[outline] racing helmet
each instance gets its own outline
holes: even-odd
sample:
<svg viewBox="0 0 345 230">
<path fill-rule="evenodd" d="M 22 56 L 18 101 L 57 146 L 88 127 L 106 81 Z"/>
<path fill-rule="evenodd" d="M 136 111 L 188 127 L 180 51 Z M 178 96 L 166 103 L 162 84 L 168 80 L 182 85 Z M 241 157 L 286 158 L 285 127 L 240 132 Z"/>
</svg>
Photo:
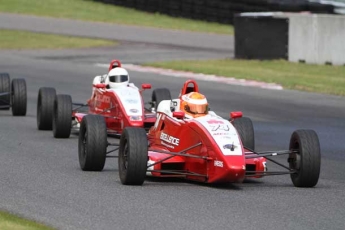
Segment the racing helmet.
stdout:
<svg viewBox="0 0 345 230">
<path fill-rule="evenodd" d="M 109 71 L 109 72 L 105 80 L 105 84 L 109 85 L 109 88 L 115 88 L 124 86 L 128 85 L 129 81 L 129 76 L 127 70 L 123 68 L 119 67 L 118 67 Z"/>
<path fill-rule="evenodd" d="M 208 114 L 208 103 L 206 98 L 203 94 L 196 92 L 193 92 L 186 94 L 181 97 L 181 110 L 190 115 L 194 117 L 199 117 Z"/>
</svg>

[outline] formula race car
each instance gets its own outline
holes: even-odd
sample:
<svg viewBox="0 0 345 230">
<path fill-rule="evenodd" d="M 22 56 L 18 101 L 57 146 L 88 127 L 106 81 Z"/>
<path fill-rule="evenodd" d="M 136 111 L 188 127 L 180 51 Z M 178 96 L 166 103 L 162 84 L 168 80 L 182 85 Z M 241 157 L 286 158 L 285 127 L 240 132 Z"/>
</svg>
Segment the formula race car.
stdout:
<svg viewBox="0 0 345 230">
<path fill-rule="evenodd" d="M 86 104 L 78 103 L 73 103 L 70 95 L 56 95 L 56 89 L 44 87 L 39 89 L 37 107 L 37 126 L 39 130 L 53 130 L 54 137 L 59 138 L 69 138 L 72 129 L 79 131 L 80 123 L 85 115 L 90 114 L 98 114 L 105 118 L 106 126 L 108 134 L 121 134 L 124 128 L 129 126 L 140 127 L 144 128 L 148 130 L 155 122 L 156 118 L 155 110 L 159 102 L 171 98 L 169 90 L 165 88 L 155 89 L 152 94 L 152 101 L 145 104 L 142 97 L 143 90 L 151 89 L 151 84 L 142 84 L 142 88 L 138 89 L 133 83 L 129 83 L 129 77 L 127 71 L 121 67 L 121 63 L 117 60 L 112 60 L 109 66 L 109 73 L 101 76 L 96 76 L 93 81 L 93 87 L 91 97 Z"/>
<path fill-rule="evenodd" d="M 10 78 L 10 77 L 8 73 L 0 73 L 0 110 L 9 110 L 12 106 L 12 115 L 15 116 L 24 116 L 26 115 L 27 107 L 27 96 L 26 83 L 25 79 L 13 79 L 11 83 Z"/>
<path fill-rule="evenodd" d="M 312 187 L 317 184 L 320 171 L 320 147 L 317 134 L 311 130 L 298 130 L 293 133 L 290 140 L 290 146 L 288 150 L 278 151 L 256 152 L 254 148 L 254 133 L 253 125 L 250 119 L 242 116 L 242 112 L 231 112 L 229 120 L 221 118 L 214 111 L 209 111 L 206 98 L 201 94 L 195 81 L 189 80 L 183 86 L 178 99 L 160 101 L 157 111 L 157 120 L 146 135 L 145 129 L 134 127 L 125 128 L 121 136 L 119 145 L 113 150 L 107 152 L 107 148 L 115 145 L 108 143 L 106 133 L 106 123 L 102 117 L 93 115 L 83 117 L 79 139 L 79 162 L 82 170 L 88 170 L 98 171 L 102 170 L 108 153 L 118 150 L 118 163 L 120 180 L 125 185 L 142 185 L 147 175 L 155 177 L 180 177 L 189 180 L 207 183 L 230 183 L 241 182 L 246 178 L 258 178 L 270 175 L 290 174 L 293 184 L 297 187 Z M 268 171 L 266 165 L 267 159 L 286 169 L 281 171 Z M 288 166 L 275 161 L 268 156 L 288 155 Z"/>
</svg>

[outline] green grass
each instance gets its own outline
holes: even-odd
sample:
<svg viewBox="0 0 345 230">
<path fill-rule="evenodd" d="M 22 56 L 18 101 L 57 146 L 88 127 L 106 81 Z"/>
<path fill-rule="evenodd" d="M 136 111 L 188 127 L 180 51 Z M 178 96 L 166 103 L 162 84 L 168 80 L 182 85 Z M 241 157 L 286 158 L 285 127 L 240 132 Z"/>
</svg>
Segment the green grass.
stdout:
<svg viewBox="0 0 345 230">
<path fill-rule="evenodd" d="M 187 61 L 178 61 L 151 63 L 146 63 L 146 65 L 171 69 L 189 71 L 207 74 L 211 74 L 228 77 L 232 77 L 240 79 L 247 79 L 280 84 L 285 88 L 299 90 L 345 96 L 345 66 L 314 65 L 298 63 L 292 63 L 284 60 L 270 61 L 258 61 L 238 60 L 226 59 L 224 60 Z"/>
<path fill-rule="evenodd" d="M 0 30 L 0 49 L 45 49 L 80 48 L 92 47 L 107 46 L 113 46 L 118 43 L 114 41 L 103 40 L 99 39 L 92 39 L 76 37 L 65 36 L 46 34 L 35 33 L 22 31 L 6 30 Z"/>
<path fill-rule="evenodd" d="M 203 32 L 227 34 L 233 34 L 233 27 L 229 25 L 225 25 L 216 23 L 211 23 L 200 21 L 178 18 L 157 14 L 143 12 L 128 8 L 105 4 L 89 0 L 1 0 L 0 8 L 0 12 L 5 12 L 43 16 L 48 16 L 52 17 L 76 19 L 80 20 L 95 21 L 114 23 L 132 25 L 153 27 Z"/>
<path fill-rule="evenodd" d="M 3 230 L 52 230 L 54 229 L 33 221 L 27 220 L 8 213 L 3 211 L 0 211 L 0 229 Z"/>
</svg>

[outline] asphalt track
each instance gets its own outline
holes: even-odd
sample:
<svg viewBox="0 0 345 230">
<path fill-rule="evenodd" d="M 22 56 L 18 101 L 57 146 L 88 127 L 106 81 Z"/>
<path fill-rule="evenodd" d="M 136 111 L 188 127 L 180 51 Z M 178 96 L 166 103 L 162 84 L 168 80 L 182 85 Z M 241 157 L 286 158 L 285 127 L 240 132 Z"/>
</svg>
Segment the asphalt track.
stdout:
<svg viewBox="0 0 345 230">
<path fill-rule="evenodd" d="M 104 63 L 115 57 L 119 58 L 127 63 L 137 63 L 154 60 L 167 60 L 184 57 L 188 52 L 188 58 L 200 57 L 200 52 L 210 56 L 216 56 L 214 50 L 222 57 L 227 55 L 216 47 L 203 48 L 172 43 L 173 44 L 133 41 L 139 37 L 136 33 L 135 38 L 121 39 L 122 45 L 105 49 L 97 49 L 62 51 L 0 51 L 0 72 L 9 72 L 12 78 L 25 77 L 28 88 L 28 112 L 26 117 L 12 117 L 10 111 L 0 111 L 0 208 L 46 223 L 60 229 L 297 229 L 345 229 L 344 217 L 345 217 L 344 175 L 345 97 L 334 96 L 286 90 L 279 91 L 199 81 L 199 87 L 207 97 L 212 109 L 225 118 L 230 111 L 242 110 L 245 116 L 252 118 L 255 129 L 257 150 L 286 149 L 292 132 L 297 129 L 314 129 L 319 135 L 322 152 L 322 166 L 320 179 L 316 188 L 306 189 L 293 187 L 289 176 L 279 176 L 247 181 L 246 183 L 221 186 L 211 186 L 176 180 L 156 180 L 148 179 L 143 186 L 124 186 L 119 182 L 116 159 L 108 159 L 104 172 L 82 172 L 79 167 L 77 153 L 77 136 L 64 140 L 54 139 L 50 131 L 36 131 L 36 103 L 38 89 L 43 86 L 55 87 L 59 93 L 71 94 L 75 102 L 84 102 L 90 95 L 93 76 L 106 72 L 106 68 L 96 67 L 94 63 Z M 132 71 L 129 76 L 136 85 L 146 82 L 151 83 L 154 88 L 169 87 L 173 96 L 177 96 L 185 79 L 136 72 Z M 187 33 L 190 39 L 198 40 L 201 35 Z M 4 16 L 0 13 L 0 28 Z M 150 91 L 145 93 L 145 99 L 150 97 Z M 89 29 L 83 28 L 84 37 Z M 29 26 L 25 29 L 38 29 Z M 136 28 L 126 27 L 129 31 Z M 89 34 L 93 38 L 93 30 Z M 74 23 L 69 21 L 70 27 Z M 149 37 L 150 31 L 145 36 Z"/>
</svg>

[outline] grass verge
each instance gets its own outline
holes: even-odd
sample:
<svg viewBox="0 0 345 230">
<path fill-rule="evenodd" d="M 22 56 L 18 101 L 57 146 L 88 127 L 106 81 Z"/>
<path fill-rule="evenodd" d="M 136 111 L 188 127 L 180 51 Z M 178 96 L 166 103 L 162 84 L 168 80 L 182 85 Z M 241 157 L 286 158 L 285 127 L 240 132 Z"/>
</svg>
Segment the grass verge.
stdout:
<svg viewBox="0 0 345 230">
<path fill-rule="evenodd" d="M 54 229 L 33 221 L 27 220 L 8 213 L 3 211 L 0 211 L 0 229 L 3 230 L 52 230 Z"/>
<path fill-rule="evenodd" d="M 180 18 L 176 18 L 159 14 L 142 12 L 140 11 L 128 8 L 105 4 L 90 0 L 7 0 L 1 0 L 0 8 L 0 12 L 4 12 L 35 15 L 40 16 L 48 16 L 52 17 L 76 19 L 81 20 L 96 21 L 132 25 L 153 27 L 169 29 L 186 30 L 191 31 L 228 34 L 233 34 L 233 27 L 229 25 L 192 20 Z"/>
<path fill-rule="evenodd" d="M 145 65 L 171 69 L 189 71 L 199 73 L 210 74 L 241 79 L 255 80 L 260 81 L 280 84 L 285 88 L 299 90 L 345 96 L 345 66 L 338 66 L 316 65 L 296 63 L 292 63 L 284 60 L 268 61 L 260 61 L 224 59 L 224 60 L 187 61 L 172 61 L 166 62 L 146 63 Z"/>
<path fill-rule="evenodd" d="M 85 48 L 90 47 L 109 46 L 113 46 L 117 44 L 117 42 L 108 40 L 94 39 L 75 37 L 56 35 L 35 33 L 22 31 L 8 30 L 0 30 L 0 49 L 52 49 L 75 48 Z"/>
</svg>

